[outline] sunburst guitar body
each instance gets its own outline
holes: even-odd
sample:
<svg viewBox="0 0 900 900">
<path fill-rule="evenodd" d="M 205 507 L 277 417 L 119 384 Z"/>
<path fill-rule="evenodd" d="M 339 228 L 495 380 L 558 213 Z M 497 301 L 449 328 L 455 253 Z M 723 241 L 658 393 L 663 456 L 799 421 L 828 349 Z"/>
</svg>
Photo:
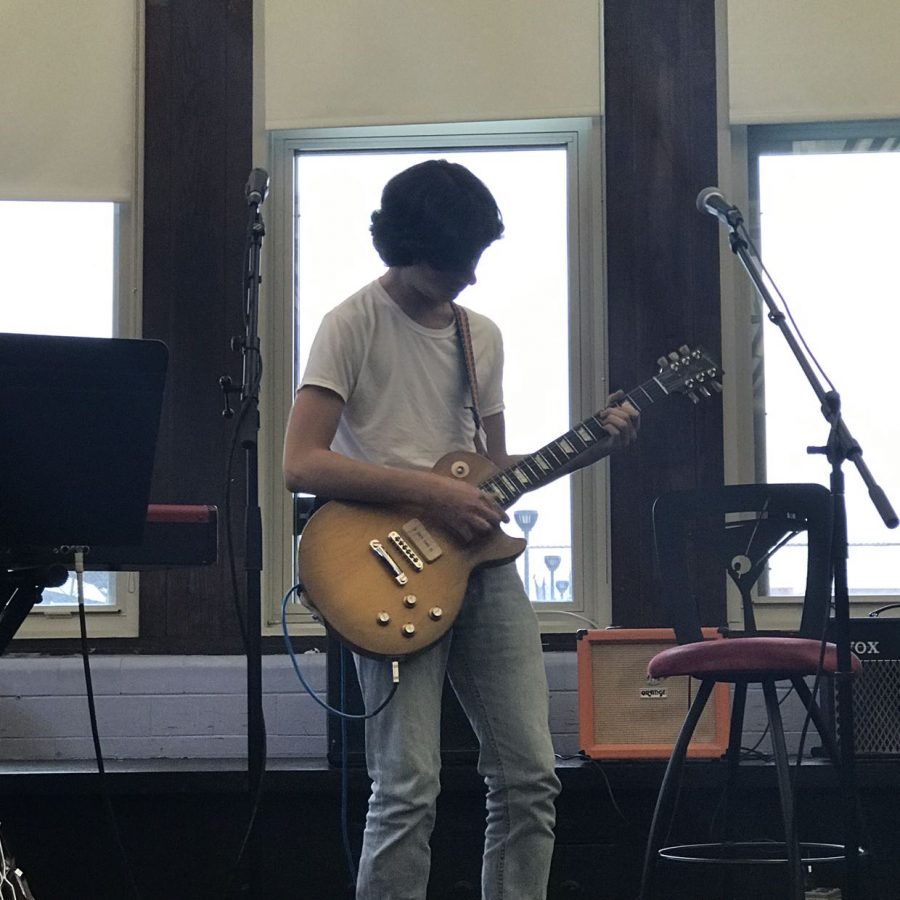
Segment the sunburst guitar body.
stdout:
<svg viewBox="0 0 900 900">
<path fill-rule="evenodd" d="M 511 537 L 498 529 L 487 538 L 464 546 L 452 533 L 417 510 L 332 500 L 315 513 L 305 528 L 300 542 L 299 565 L 304 592 L 328 625 L 347 644 L 361 653 L 381 657 L 401 658 L 433 644 L 445 634 L 461 610 L 470 575 L 477 567 L 500 564 L 514 559 L 525 550 L 526 540 Z M 434 472 L 478 485 L 498 471 L 485 457 L 463 451 L 446 455 L 435 465 Z"/>
<path fill-rule="evenodd" d="M 498 528 L 487 537 L 466 544 L 420 509 L 332 500 L 321 507 L 308 522 L 299 541 L 298 566 L 304 601 L 346 645 L 367 656 L 399 659 L 418 653 L 440 640 L 452 626 L 462 608 L 470 576 L 477 568 L 511 562 L 525 550 L 525 539 L 511 537 Z M 472 452 L 458 451 L 445 455 L 432 470 L 446 477 L 462 479 L 492 494 L 505 509 L 526 493 L 556 478 L 563 467 L 578 466 L 580 456 L 593 462 L 592 446 L 607 437 L 600 418 L 593 415 L 550 443 L 506 469 L 498 470 L 490 460 Z M 696 400 L 719 388 L 720 368 L 704 351 L 684 347 L 660 359 L 658 373 L 624 397 L 639 411 L 662 398 L 679 392 Z"/>
</svg>

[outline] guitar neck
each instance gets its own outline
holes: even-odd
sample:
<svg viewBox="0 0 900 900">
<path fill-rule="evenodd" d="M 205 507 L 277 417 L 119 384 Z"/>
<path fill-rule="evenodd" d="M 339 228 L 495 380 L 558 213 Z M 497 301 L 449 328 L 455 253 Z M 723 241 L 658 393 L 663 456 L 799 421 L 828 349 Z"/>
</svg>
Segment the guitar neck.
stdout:
<svg viewBox="0 0 900 900">
<path fill-rule="evenodd" d="M 512 465 L 496 473 L 479 485 L 480 489 L 492 493 L 502 508 L 510 507 L 524 494 L 545 485 L 556 478 L 562 470 L 583 455 L 597 443 L 608 436 L 596 413 L 576 425 L 564 434 Z M 626 394 L 622 402 L 628 402 L 640 413 L 645 408 L 668 395 L 668 391 L 659 378 L 653 377 Z"/>
</svg>

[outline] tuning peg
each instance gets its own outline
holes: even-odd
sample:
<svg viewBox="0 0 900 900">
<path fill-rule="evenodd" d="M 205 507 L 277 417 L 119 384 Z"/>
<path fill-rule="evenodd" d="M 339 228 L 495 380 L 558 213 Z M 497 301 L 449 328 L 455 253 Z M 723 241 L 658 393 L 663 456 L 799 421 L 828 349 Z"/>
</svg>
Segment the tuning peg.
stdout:
<svg viewBox="0 0 900 900">
<path fill-rule="evenodd" d="M 705 386 L 701 385 L 698 390 L 703 397 L 708 398 L 712 395 L 710 392 Z"/>
<path fill-rule="evenodd" d="M 660 356 L 657 361 L 658 366 L 663 369 L 667 368 L 670 364 L 668 358 L 665 356 Z"/>
<path fill-rule="evenodd" d="M 699 404 L 699 397 L 692 391 L 688 391 L 687 395 L 694 404 Z"/>
<path fill-rule="evenodd" d="M 718 393 L 722 392 L 723 388 L 720 382 L 714 380 L 710 382 L 711 387 Z"/>
<path fill-rule="evenodd" d="M 688 345 L 683 345 L 678 348 L 678 352 L 683 356 L 687 357 L 692 355 L 692 351 L 690 349 Z"/>
<path fill-rule="evenodd" d="M 672 363 L 676 364 L 680 363 L 681 356 L 680 358 L 680 354 L 674 351 L 668 354 L 668 358 Z"/>
</svg>

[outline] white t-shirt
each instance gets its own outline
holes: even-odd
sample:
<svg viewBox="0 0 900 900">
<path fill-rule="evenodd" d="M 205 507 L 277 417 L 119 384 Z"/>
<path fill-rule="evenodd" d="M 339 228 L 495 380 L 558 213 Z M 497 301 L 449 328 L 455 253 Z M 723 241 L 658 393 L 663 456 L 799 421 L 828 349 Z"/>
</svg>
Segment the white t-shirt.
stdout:
<svg viewBox="0 0 900 900">
<path fill-rule="evenodd" d="M 474 428 L 469 391 L 455 324 L 438 329 L 424 327 L 407 316 L 376 280 L 327 313 L 315 338 L 300 386 L 314 385 L 335 391 L 346 403 L 331 449 L 353 458 L 391 466 L 431 468 L 440 457 L 454 449 L 474 450 Z M 503 410 L 502 381 L 503 351 L 500 331 L 490 319 L 467 308 L 477 375 L 481 415 L 487 417 Z"/>
</svg>

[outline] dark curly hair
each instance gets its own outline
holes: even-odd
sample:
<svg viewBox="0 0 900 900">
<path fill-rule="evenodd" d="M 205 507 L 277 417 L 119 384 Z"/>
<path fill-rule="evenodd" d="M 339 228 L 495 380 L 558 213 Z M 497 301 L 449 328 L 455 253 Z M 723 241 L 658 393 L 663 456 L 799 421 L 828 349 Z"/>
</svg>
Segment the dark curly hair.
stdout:
<svg viewBox="0 0 900 900">
<path fill-rule="evenodd" d="M 436 269 L 445 271 L 462 270 L 470 267 L 484 249 L 503 234 L 504 226 L 496 201 L 486 186 L 464 166 L 444 160 L 431 160 L 410 167 L 390 179 L 383 190 L 380 209 L 372 213 L 370 230 L 375 248 L 387 266 L 405 266 L 424 262 Z"/>
</svg>

